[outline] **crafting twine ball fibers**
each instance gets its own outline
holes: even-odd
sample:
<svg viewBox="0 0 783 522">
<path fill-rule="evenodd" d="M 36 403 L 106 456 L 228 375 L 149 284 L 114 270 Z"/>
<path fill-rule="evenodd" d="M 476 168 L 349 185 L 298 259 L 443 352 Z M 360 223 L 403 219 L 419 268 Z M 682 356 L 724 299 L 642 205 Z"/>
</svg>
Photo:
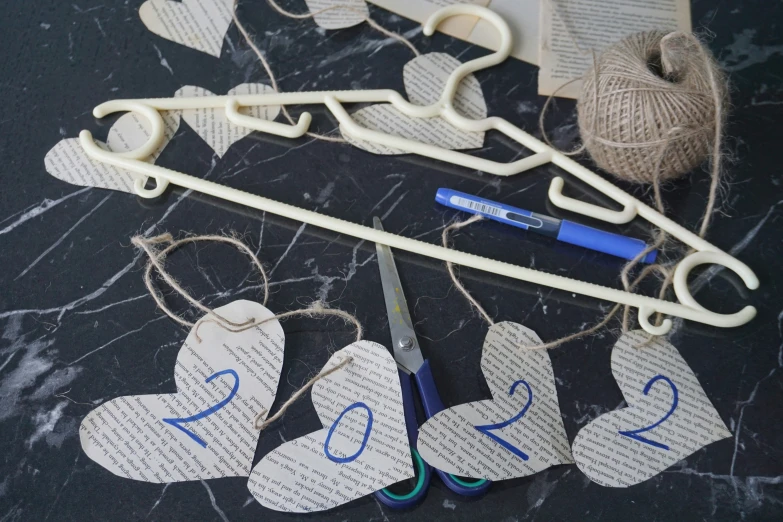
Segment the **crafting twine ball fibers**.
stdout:
<svg viewBox="0 0 783 522">
<path fill-rule="evenodd" d="M 607 48 L 585 74 L 577 106 L 580 134 L 588 152 L 599 167 L 626 181 L 645 183 L 675 179 L 691 171 L 706 159 L 712 147 L 716 131 L 716 114 L 724 114 L 726 90 L 724 77 L 711 53 L 691 33 L 654 31 L 634 34 Z"/>
</svg>

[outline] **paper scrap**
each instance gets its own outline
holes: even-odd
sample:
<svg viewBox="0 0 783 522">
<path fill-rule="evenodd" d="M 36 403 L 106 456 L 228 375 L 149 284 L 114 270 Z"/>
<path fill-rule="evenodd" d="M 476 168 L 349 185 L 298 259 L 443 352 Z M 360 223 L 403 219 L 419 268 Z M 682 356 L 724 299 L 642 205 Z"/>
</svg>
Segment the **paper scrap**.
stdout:
<svg viewBox="0 0 783 522">
<path fill-rule="evenodd" d="M 552 366 L 547 350 L 528 350 L 519 348 L 543 343 L 535 332 L 517 323 L 501 322 L 491 326 L 484 342 L 481 367 L 494 399 L 459 405 L 445 410 L 430 418 L 420 429 L 418 437 L 418 450 L 422 458 L 433 467 L 459 476 L 497 481 L 532 475 L 553 465 L 573 463 L 568 441 L 560 411 Z"/>
<path fill-rule="evenodd" d="M 693 372 L 675 347 L 664 340 L 656 339 L 646 344 L 649 335 L 639 330 L 624 334 L 614 346 L 611 357 L 611 368 L 628 406 L 599 416 L 579 431 L 573 443 L 573 454 L 577 465 L 593 482 L 610 487 L 628 487 L 649 479 L 708 444 L 732 436 L 706 395 Z"/>
<path fill-rule="evenodd" d="M 139 10 L 140 17 L 145 26 L 152 32 L 164 38 L 216 57 L 220 57 L 224 38 L 231 23 L 234 0 L 184 0 L 180 1 L 164 0 L 148 0 L 142 4 Z"/>
<path fill-rule="evenodd" d="M 593 51 L 597 55 L 606 47 L 633 33 L 651 30 L 691 30 L 690 0 L 647 0 L 643 2 L 636 0 L 543 0 L 541 5 L 540 58 L 541 67 L 538 78 L 538 94 L 551 95 L 557 91 L 557 96 L 572 98 L 578 98 L 581 88 L 581 81 L 576 81 L 564 87 L 566 83 L 582 76 L 593 63 Z"/>
<path fill-rule="evenodd" d="M 341 29 L 357 25 L 365 21 L 369 16 L 369 10 L 364 0 L 304 0 L 311 14 L 314 14 L 313 19 L 317 25 L 326 29 Z"/>
<path fill-rule="evenodd" d="M 284 334 L 279 321 L 273 320 L 248 330 L 233 333 L 210 321 L 203 321 L 198 330 L 199 342 L 192 330 L 178 354 L 174 372 L 178 393 L 119 397 L 101 405 L 86 416 L 79 428 L 82 449 L 93 460 L 116 475 L 142 481 L 160 483 L 249 475 L 260 432 L 253 427 L 253 419 L 260 411 L 269 409 L 274 401 L 282 367 L 284 348 Z M 274 316 L 270 310 L 255 302 L 239 300 L 217 309 L 218 314 L 240 323 L 250 318 L 260 320 Z"/>
<path fill-rule="evenodd" d="M 227 119 L 223 108 L 203 108 L 181 110 L 181 117 L 213 150 L 221 159 L 232 144 L 250 134 L 254 130 L 244 127 L 235 125 Z M 280 112 L 280 106 L 267 105 L 263 106 L 242 107 L 238 109 L 240 113 L 267 120 L 274 120 Z M 246 83 L 237 86 L 228 91 L 226 95 L 262 94 L 275 92 L 272 87 L 259 83 Z M 174 97 L 189 97 L 214 96 L 213 93 L 201 87 L 189 85 L 181 88 L 175 92 Z"/>
<path fill-rule="evenodd" d="M 363 127 L 449 149 L 469 149 L 481 147 L 484 141 L 484 132 L 470 132 L 459 129 L 440 117 L 424 118 L 414 118 L 404 115 L 390 104 L 376 104 L 359 110 L 351 114 L 356 123 Z M 417 105 L 429 105 L 439 100 L 448 77 L 461 63 L 456 58 L 444 53 L 430 53 L 415 58 L 406 64 L 403 71 L 404 85 L 410 102 Z M 486 119 L 487 109 L 480 83 L 473 75 L 468 75 L 460 84 L 454 100 L 454 107 L 460 114 L 473 119 Z M 406 154 L 402 150 L 354 138 L 348 135 L 341 125 L 340 130 L 346 140 L 355 146 L 376 154 Z"/>
<path fill-rule="evenodd" d="M 423 24 L 435 10 L 447 5 L 470 3 L 487 7 L 503 17 L 511 31 L 513 43 L 510 56 L 535 65 L 538 65 L 539 43 L 540 2 L 545 0 L 475 0 L 471 1 L 461 0 L 367 0 L 371 3 Z M 459 16 L 445 20 L 438 28 L 438 31 L 491 50 L 497 50 L 500 42 L 498 31 L 491 23 L 473 16 Z"/>
<path fill-rule="evenodd" d="M 85 153 L 77 138 L 69 138 L 59 141 L 46 155 L 44 161 L 47 172 L 57 178 L 69 183 L 82 186 L 103 188 L 131 193 L 135 193 L 133 186 L 136 178 L 140 175 L 93 160 Z M 106 144 L 96 141 L 99 146 L 113 152 L 126 152 L 137 148 L 147 141 L 150 135 L 149 124 L 146 118 L 131 112 L 123 114 L 109 130 Z M 160 111 L 164 124 L 164 141 L 146 161 L 153 164 L 177 131 L 180 120 L 179 113 L 175 111 Z"/>
<path fill-rule="evenodd" d="M 412 457 L 408 441 L 398 372 L 395 362 L 385 347 L 374 342 L 358 341 L 336 352 L 327 363 L 324 370 L 334 367 L 346 357 L 353 357 L 353 361 L 315 383 L 312 389 L 312 400 L 324 429 L 285 443 L 264 457 L 253 470 L 248 481 L 248 487 L 253 496 L 264 506 L 278 511 L 297 512 L 321 511 L 338 506 L 413 476 Z"/>
</svg>

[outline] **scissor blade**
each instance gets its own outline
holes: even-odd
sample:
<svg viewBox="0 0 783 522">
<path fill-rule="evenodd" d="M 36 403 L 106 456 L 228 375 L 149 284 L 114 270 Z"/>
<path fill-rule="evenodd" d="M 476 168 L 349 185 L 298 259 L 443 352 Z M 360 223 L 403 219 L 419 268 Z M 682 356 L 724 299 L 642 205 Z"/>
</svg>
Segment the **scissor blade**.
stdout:
<svg viewBox="0 0 783 522">
<path fill-rule="evenodd" d="M 410 373 L 416 373 L 423 364 L 423 357 L 414 331 L 410 314 L 402 289 L 399 277 L 390 247 L 376 243 L 376 248 L 385 302 L 393 346 L 394 357 L 399 367 Z M 377 216 L 373 218 L 374 229 L 383 230 L 381 222 Z"/>
</svg>

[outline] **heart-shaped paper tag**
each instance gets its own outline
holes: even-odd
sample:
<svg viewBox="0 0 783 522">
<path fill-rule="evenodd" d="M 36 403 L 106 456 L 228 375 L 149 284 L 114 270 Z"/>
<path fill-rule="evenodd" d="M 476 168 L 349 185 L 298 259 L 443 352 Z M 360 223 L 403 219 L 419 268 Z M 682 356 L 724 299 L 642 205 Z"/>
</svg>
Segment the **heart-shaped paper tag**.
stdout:
<svg viewBox="0 0 783 522">
<path fill-rule="evenodd" d="M 485 133 L 464 131 L 455 127 L 441 117 L 423 118 L 413 118 L 404 115 L 390 104 L 377 104 L 358 110 L 350 115 L 362 127 L 449 149 L 468 149 L 482 147 Z M 413 59 L 405 65 L 403 74 L 405 89 L 412 104 L 429 105 L 438 101 L 449 76 L 462 62 L 445 53 L 429 53 Z M 487 117 L 487 109 L 480 84 L 472 74 L 463 79 L 454 98 L 454 108 L 461 114 L 472 119 L 482 119 Z M 376 154 L 405 154 L 405 151 L 353 138 L 345 133 L 341 126 L 341 132 L 346 140 L 355 146 Z"/>
<path fill-rule="evenodd" d="M 324 429 L 285 443 L 264 457 L 252 471 L 248 484 L 249 490 L 262 505 L 278 511 L 305 512 L 327 510 L 413 476 L 412 458 L 408 441 L 398 372 L 393 358 L 383 346 L 369 341 L 359 341 L 335 353 L 323 369 L 331 369 L 348 357 L 353 357 L 351 362 L 315 383 L 312 390 L 312 399 Z"/>
<path fill-rule="evenodd" d="M 134 193 L 133 185 L 137 175 L 91 159 L 84 151 L 76 137 L 60 140 L 47 154 L 44 161 L 47 172 L 57 178 L 69 183 L 82 186 L 95 187 Z M 99 146 L 114 152 L 124 152 L 132 150 L 144 144 L 149 138 L 149 124 L 145 117 L 132 113 L 126 113 L 121 116 L 109 130 L 106 144 L 97 142 Z M 146 161 L 154 163 L 179 128 L 179 114 L 174 111 L 161 111 L 165 129 L 165 139 L 159 147 Z"/>
<path fill-rule="evenodd" d="M 610 487 L 625 487 L 640 483 L 654 476 L 708 444 L 732 436 L 706 395 L 693 372 L 674 346 L 660 339 L 649 341 L 646 332 L 634 331 L 623 335 L 614 346 L 611 357 L 612 372 L 629 407 L 602 414 L 579 431 L 573 443 L 573 454 L 577 465 L 593 482 Z"/>
<path fill-rule="evenodd" d="M 140 18 L 148 30 L 164 38 L 216 57 L 220 57 L 224 37 L 231 23 L 234 0 L 184 0 L 180 2 L 168 0 L 146 0 L 139 9 Z"/>
<path fill-rule="evenodd" d="M 178 354 L 175 372 L 178 393 L 119 397 L 101 405 L 86 416 L 80 427 L 80 437 L 83 450 L 93 460 L 116 475 L 142 481 L 163 483 L 234 476 L 249 476 L 259 435 L 252 425 L 256 414 L 271 407 L 275 397 L 283 361 L 284 335 L 279 321 L 273 320 L 242 332 L 232 333 L 211 321 L 203 321 L 197 332 L 191 331 Z M 242 322 L 250 318 L 262 320 L 274 314 L 258 303 L 240 300 L 217 309 L 218 313 L 233 321 Z"/>
<path fill-rule="evenodd" d="M 340 29 L 350 27 L 364 22 L 369 16 L 369 11 L 365 0 L 304 0 L 310 12 L 314 14 L 313 18 L 317 25 L 326 29 Z"/>
<path fill-rule="evenodd" d="M 548 351 L 524 349 L 520 347 L 542 344 L 536 333 L 517 323 L 501 322 L 491 326 L 484 342 L 481 367 L 494 399 L 459 405 L 445 410 L 430 418 L 420 429 L 418 437 L 418 450 L 423 459 L 433 467 L 456 475 L 496 481 L 531 475 L 551 466 L 573 462 L 559 407 L 553 371 Z"/>
<path fill-rule="evenodd" d="M 181 117 L 214 151 L 219 157 L 223 156 L 232 144 L 254 131 L 248 128 L 235 125 L 227 119 L 223 108 L 203 108 L 181 110 Z M 268 120 L 274 120 L 280 112 L 280 106 L 255 106 L 240 108 L 240 113 Z M 254 83 L 252 84 L 241 84 L 228 91 L 227 95 L 274 93 L 273 89 L 265 84 Z M 174 97 L 186 97 L 215 96 L 211 92 L 203 88 L 195 86 L 184 86 L 175 93 Z"/>
</svg>

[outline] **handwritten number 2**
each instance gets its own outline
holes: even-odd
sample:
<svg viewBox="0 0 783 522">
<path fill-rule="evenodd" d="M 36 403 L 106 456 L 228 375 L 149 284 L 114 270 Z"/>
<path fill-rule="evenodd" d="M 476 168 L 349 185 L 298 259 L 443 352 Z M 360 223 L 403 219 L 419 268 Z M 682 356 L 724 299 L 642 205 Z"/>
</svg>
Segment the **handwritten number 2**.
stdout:
<svg viewBox="0 0 783 522">
<path fill-rule="evenodd" d="M 204 440 L 194 433 L 181 425 L 182 424 L 196 421 L 204 418 L 216 412 L 228 404 L 233 398 L 237 392 L 239 387 L 239 377 L 235 371 L 231 369 L 221 371 L 217 372 L 208 377 L 205 381 L 207 383 L 222 375 L 229 375 L 233 376 L 235 381 L 232 389 L 227 397 L 215 405 L 201 412 L 186 418 L 168 418 L 160 419 L 165 423 L 169 424 L 183 432 L 202 447 L 206 448 L 207 444 Z"/>
<path fill-rule="evenodd" d="M 625 431 L 619 431 L 619 434 L 631 438 L 640 442 L 654 446 L 665 450 L 669 450 L 669 446 L 646 438 L 638 434 L 649 431 L 663 423 L 676 409 L 678 405 L 678 390 L 675 384 L 668 378 L 662 375 L 657 375 L 648 381 L 643 391 L 646 396 L 653 384 L 659 380 L 662 380 L 669 384 L 673 393 L 672 406 L 666 415 L 652 425 L 640 429 Z"/>
<path fill-rule="evenodd" d="M 509 395 L 513 396 L 516 388 L 520 383 L 526 387 L 528 394 L 528 399 L 522 410 L 513 417 L 505 421 L 495 424 L 479 426 L 474 426 L 476 430 L 486 435 L 508 450 L 522 459 L 526 461 L 530 458 L 528 455 L 519 449 L 497 435 L 489 431 L 494 430 L 499 430 L 515 422 L 524 416 L 532 403 L 533 397 L 533 393 L 531 388 L 527 382 L 523 380 L 519 380 L 513 383 L 509 391 Z"/>
</svg>

